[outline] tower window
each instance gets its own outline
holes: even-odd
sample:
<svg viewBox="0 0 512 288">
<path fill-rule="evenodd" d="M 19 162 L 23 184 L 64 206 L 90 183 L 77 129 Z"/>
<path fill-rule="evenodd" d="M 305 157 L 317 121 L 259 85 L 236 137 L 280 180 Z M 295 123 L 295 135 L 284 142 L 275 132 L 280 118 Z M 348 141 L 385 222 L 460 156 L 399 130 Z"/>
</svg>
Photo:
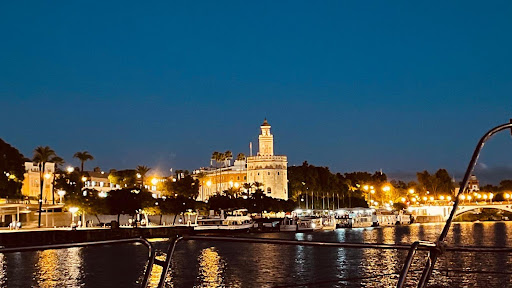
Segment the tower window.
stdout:
<svg viewBox="0 0 512 288">
<path fill-rule="evenodd" d="M 268 175 L 270 175 L 270 172 L 268 172 Z"/>
<path fill-rule="evenodd" d="M 277 172 L 277 175 L 280 175 L 280 172 Z"/>
</svg>

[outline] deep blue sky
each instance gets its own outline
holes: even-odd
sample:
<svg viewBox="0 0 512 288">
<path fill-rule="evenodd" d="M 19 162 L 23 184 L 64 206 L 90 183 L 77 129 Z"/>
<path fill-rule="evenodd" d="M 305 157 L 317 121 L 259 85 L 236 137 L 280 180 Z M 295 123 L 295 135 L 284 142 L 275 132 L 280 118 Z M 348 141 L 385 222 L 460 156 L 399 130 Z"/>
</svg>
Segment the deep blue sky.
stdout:
<svg viewBox="0 0 512 288">
<path fill-rule="evenodd" d="M 306 160 L 316 165 L 328 166 L 334 171 L 379 170 L 395 175 L 444 167 L 457 176 L 464 170 L 478 138 L 488 129 L 512 118 L 512 1 L 448 1 L 402 1 L 392 3 L 384 1 L 325 1 L 321 2 L 281 1 L 194 1 L 145 3 L 140 1 L 73 1 L 47 2 L 1 1 L 0 6 L 0 136 L 29 157 L 37 145 L 49 145 L 75 166 L 79 163 L 71 157 L 78 150 L 87 150 L 97 158 L 87 167 L 130 168 L 142 164 L 161 169 L 194 169 L 208 164 L 212 150 L 248 153 L 249 141 L 256 142 L 259 126 L 265 116 L 272 123 L 277 153 L 288 155 L 290 166 Z M 511 135 L 502 135 L 491 141 L 481 159 L 488 172 L 500 170 L 512 178 Z"/>
</svg>

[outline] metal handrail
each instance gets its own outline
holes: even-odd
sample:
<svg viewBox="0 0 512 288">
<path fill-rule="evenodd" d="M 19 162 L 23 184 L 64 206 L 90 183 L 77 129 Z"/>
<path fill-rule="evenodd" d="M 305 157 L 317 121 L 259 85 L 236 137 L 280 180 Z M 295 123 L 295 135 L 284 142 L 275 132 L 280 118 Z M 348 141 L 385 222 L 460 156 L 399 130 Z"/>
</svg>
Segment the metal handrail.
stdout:
<svg viewBox="0 0 512 288">
<path fill-rule="evenodd" d="M 148 248 L 148 264 L 145 270 L 143 279 L 141 283 L 141 288 L 146 288 L 148 284 L 150 275 L 152 271 L 153 266 L 155 263 L 155 250 L 153 246 L 150 242 L 143 238 L 130 238 L 132 239 L 109 240 L 101 241 L 85 242 L 62 244 L 56 244 L 33 246 L 22 247 L 6 248 L 0 248 L 0 253 L 3 254 L 21 252 L 35 251 L 39 251 L 51 249 L 63 249 L 79 247 L 94 246 L 106 245 L 119 244 L 125 244 L 138 243 L 142 244 Z"/>
<path fill-rule="evenodd" d="M 469 179 L 475 167 L 481 151 L 486 141 L 487 141 L 494 135 L 501 131 L 510 129 L 512 132 L 512 118 L 510 122 L 495 127 L 490 130 L 481 138 L 476 147 L 469 163 L 458 193 L 456 196 L 451 212 L 439 237 L 436 244 L 439 247 L 445 246 L 444 241 L 448 233 L 460 201 L 460 197 L 466 190 L 469 183 Z M 429 280 L 438 257 L 443 252 L 439 249 L 431 251 L 427 260 L 422 274 L 417 287 L 420 288 L 424 288 L 427 284 Z"/>
</svg>

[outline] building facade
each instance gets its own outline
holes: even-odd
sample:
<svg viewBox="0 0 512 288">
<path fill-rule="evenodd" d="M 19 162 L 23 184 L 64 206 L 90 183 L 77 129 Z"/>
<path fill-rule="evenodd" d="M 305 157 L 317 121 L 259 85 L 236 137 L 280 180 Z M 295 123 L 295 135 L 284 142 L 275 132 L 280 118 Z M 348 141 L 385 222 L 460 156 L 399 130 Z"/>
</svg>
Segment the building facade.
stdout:
<svg viewBox="0 0 512 288">
<path fill-rule="evenodd" d="M 25 171 L 22 189 L 22 195 L 30 197 L 34 199 L 39 199 L 41 191 L 40 192 L 41 178 L 39 166 L 31 162 L 25 162 Z M 50 162 L 45 163 L 45 168 L 43 172 L 43 203 L 47 203 L 51 202 L 52 198 L 52 192 L 56 193 L 56 191 L 53 191 L 53 183 L 55 168 L 55 164 Z M 58 199 L 58 196 L 53 196 L 57 199 Z"/>
<path fill-rule="evenodd" d="M 229 165 L 221 168 L 204 168 L 194 171 L 194 177 L 199 180 L 200 184 L 199 195 L 197 200 L 202 201 L 206 201 L 210 197 L 230 189 L 236 191 L 249 193 L 254 192 L 256 186 L 249 189 L 244 187 L 248 184 L 260 184 L 258 188 L 264 191 L 265 195 L 275 198 L 288 200 L 287 160 L 287 156 L 282 156 L 274 155 L 274 145 L 273 136 L 270 131 L 271 127 L 266 118 L 260 128 L 258 152 L 256 156 L 250 156 L 243 160 L 236 160 L 233 165 Z"/>
</svg>

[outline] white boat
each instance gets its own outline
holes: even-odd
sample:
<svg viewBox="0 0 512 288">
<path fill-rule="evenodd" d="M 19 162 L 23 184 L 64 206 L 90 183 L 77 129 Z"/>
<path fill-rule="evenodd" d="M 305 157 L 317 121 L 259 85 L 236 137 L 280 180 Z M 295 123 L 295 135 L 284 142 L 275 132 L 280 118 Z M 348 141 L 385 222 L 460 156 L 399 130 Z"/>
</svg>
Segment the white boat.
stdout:
<svg viewBox="0 0 512 288">
<path fill-rule="evenodd" d="M 193 226 L 195 231 L 229 231 L 244 230 L 248 230 L 253 227 L 253 220 L 248 214 L 246 209 L 239 209 L 241 210 L 236 210 L 226 217 L 224 217 L 224 211 L 221 211 L 220 216 L 214 217 L 203 218 L 197 220 L 197 225 Z"/>
<path fill-rule="evenodd" d="M 336 225 L 337 228 L 354 228 L 369 227 L 373 226 L 376 221 L 376 218 L 374 214 L 375 210 L 368 208 L 346 208 L 344 209 L 340 209 L 335 212 L 335 217 L 337 222 Z"/>
<path fill-rule="evenodd" d="M 318 230 L 322 227 L 320 218 L 292 218 L 285 217 L 282 221 L 280 225 L 280 232 L 304 232 Z"/>
<path fill-rule="evenodd" d="M 337 222 L 334 216 L 329 216 L 331 217 L 326 217 L 322 218 L 322 230 L 335 230 L 336 228 L 336 224 Z"/>
</svg>

